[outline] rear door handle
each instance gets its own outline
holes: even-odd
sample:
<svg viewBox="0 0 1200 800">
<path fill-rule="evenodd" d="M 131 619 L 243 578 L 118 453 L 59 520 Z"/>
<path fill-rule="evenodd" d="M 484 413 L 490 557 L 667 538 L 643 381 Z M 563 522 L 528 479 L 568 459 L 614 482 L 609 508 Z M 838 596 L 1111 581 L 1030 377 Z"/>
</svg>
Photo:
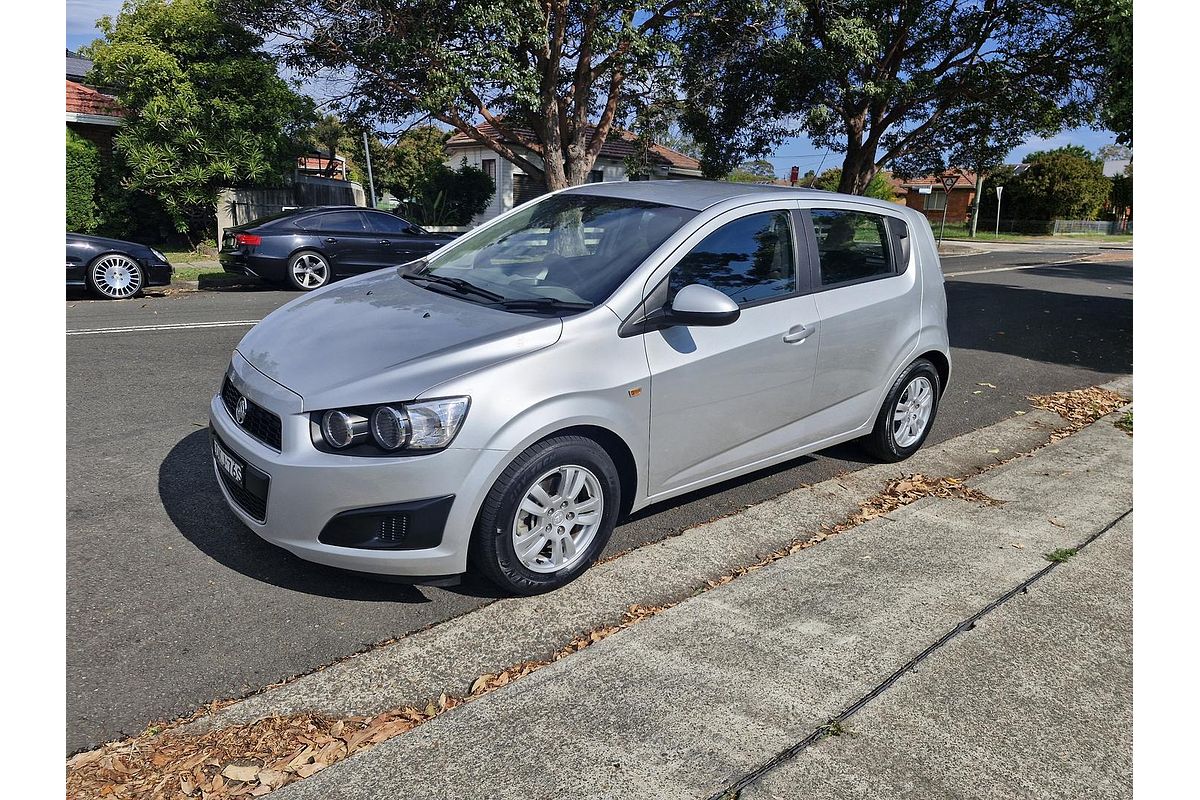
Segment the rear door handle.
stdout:
<svg viewBox="0 0 1200 800">
<path fill-rule="evenodd" d="M 327 237 L 323 240 L 327 243 L 336 243 L 337 239 L 333 237 Z"/>
<path fill-rule="evenodd" d="M 389 240 L 380 240 L 379 239 L 378 244 L 382 246 L 391 246 L 392 242 Z"/>
<path fill-rule="evenodd" d="M 783 336 L 783 342 L 791 344 L 803 342 L 814 332 L 815 328 L 807 327 L 803 325 L 795 325 Z"/>
</svg>

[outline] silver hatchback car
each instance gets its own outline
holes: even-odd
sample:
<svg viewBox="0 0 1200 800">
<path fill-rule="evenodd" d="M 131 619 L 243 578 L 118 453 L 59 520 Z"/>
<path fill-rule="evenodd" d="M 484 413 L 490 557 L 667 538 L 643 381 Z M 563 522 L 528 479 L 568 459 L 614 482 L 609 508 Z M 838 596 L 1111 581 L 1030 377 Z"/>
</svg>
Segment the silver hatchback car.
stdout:
<svg viewBox="0 0 1200 800">
<path fill-rule="evenodd" d="M 352 570 L 427 582 L 454 582 L 471 564 L 510 593 L 537 593 L 563 585 L 595 562 L 622 514 L 848 440 L 859 439 L 881 460 L 898 461 L 918 450 L 928 434 L 950 371 L 943 277 L 926 217 L 892 203 L 809 190 L 701 181 L 593 183 L 540 197 L 474 230 L 420 261 L 356 277 L 298 298 L 270 314 L 242 339 L 210 409 L 212 448 L 217 479 L 233 512 L 259 536 L 305 559 Z"/>
</svg>

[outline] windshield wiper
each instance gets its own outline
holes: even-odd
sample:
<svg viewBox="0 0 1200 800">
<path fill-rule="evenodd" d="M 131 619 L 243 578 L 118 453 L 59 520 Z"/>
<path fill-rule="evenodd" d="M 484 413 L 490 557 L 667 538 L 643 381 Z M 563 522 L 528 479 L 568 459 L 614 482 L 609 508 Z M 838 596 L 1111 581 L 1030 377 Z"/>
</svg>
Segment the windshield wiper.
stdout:
<svg viewBox="0 0 1200 800">
<path fill-rule="evenodd" d="M 497 305 L 507 310 L 586 310 L 592 308 L 594 304 L 589 302 L 569 301 L 548 297 L 538 298 L 517 298 L 498 301 Z"/>
<path fill-rule="evenodd" d="M 449 287 L 462 294 L 473 294 L 493 302 L 500 302 L 505 300 L 504 296 L 495 292 L 474 285 L 463 279 L 424 273 L 408 274 L 402 276 L 405 280 L 416 281 L 426 281 L 437 285 Z"/>
</svg>

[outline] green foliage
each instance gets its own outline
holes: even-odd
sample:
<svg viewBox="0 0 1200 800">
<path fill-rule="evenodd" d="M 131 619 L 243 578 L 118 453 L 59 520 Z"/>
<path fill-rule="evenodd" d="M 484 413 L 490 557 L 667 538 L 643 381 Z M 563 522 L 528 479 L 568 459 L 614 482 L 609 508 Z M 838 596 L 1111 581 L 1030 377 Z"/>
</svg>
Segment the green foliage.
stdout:
<svg viewBox="0 0 1200 800">
<path fill-rule="evenodd" d="M 407 0 L 401 3 L 372 0 L 223 0 L 228 13 L 266 35 L 276 36 L 285 65 L 303 78 L 331 71 L 344 79 L 342 109 L 351 118 L 374 121 L 376 128 L 404 124 L 414 118 L 430 118 L 470 135 L 554 189 L 585 182 L 606 136 L 633 99 L 673 59 L 673 27 L 692 0 L 670 0 L 652 7 L 634 2 L 541 2 L 537 0 Z M 501 127 L 501 136 L 479 124 L 480 119 Z M 599 136 L 590 136 L 588 123 L 598 126 Z"/>
<path fill-rule="evenodd" d="M 1103 175 L 1103 163 L 1080 146 L 1067 146 L 1056 150 L 1033 153 L 1025 159 L 1031 166 L 1012 183 L 1012 202 L 1020 217 L 1027 219 L 1095 219 L 1111 193 L 1111 181 Z"/>
<path fill-rule="evenodd" d="M 426 225 L 465 225 L 486 209 L 495 192 L 495 182 L 480 169 L 467 165 L 464 158 L 458 169 L 453 169 L 440 162 L 422 177 L 421 181 L 406 195 L 403 204 L 406 214 L 416 223 Z"/>
<path fill-rule="evenodd" d="M 66 132 L 66 231 L 82 233 L 94 233 L 98 224 L 97 208 L 95 201 L 96 183 L 100 167 L 100 157 L 95 145 L 68 128 Z"/>
<path fill-rule="evenodd" d="M 1104 74 L 1104 84 L 1099 94 L 1102 106 L 1101 119 L 1105 126 L 1116 133 L 1118 143 L 1132 146 L 1133 138 L 1133 25 L 1132 0 L 1107 0 L 1108 12 L 1104 19 L 1101 35 L 1105 36 L 1107 46 L 1102 63 Z"/>
<path fill-rule="evenodd" d="M 744 161 L 728 174 L 724 179 L 732 182 L 757 183 L 774 181 L 777 177 L 772 163 L 764 159 L 752 159 Z"/>
<path fill-rule="evenodd" d="M 1133 208 L 1133 174 L 1132 163 L 1126 167 L 1125 174 L 1111 177 L 1112 186 L 1110 197 L 1110 204 L 1114 211 L 1114 215 L 1118 218 L 1125 212 Z"/>
<path fill-rule="evenodd" d="M 963 3 L 935 0 L 843 0 L 832 2 L 776 2 L 772 0 L 705 0 L 706 12 L 693 15 L 683 35 L 682 87 L 687 96 L 686 126 L 704 149 L 706 171 L 720 174 L 749 154 L 760 154 L 799 128 L 818 147 L 844 153 L 839 192 L 862 193 L 877 169 L 887 166 L 923 171 L 932 163 L 953 161 L 948 152 L 960 146 L 971 152 L 971 161 L 998 163 L 998 156 L 1032 132 L 1047 134 L 1093 118 L 1091 90 L 1099 72 L 1085 34 L 1090 16 L 1071 0 L 993 0 Z"/>
<path fill-rule="evenodd" d="M 880 171 L 871 178 L 862 194 L 867 197 L 890 201 L 895 199 L 895 191 L 887 173 Z M 808 186 L 810 181 L 815 188 L 837 192 L 841 184 L 842 174 L 842 168 L 832 168 L 822 172 L 812 183 L 811 178 L 803 184 Z"/>
<path fill-rule="evenodd" d="M 115 149 L 125 166 L 124 185 L 160 200 L 178 232 L 196 236 L 212 222 L 218 192 L 222 187 L 268 185 L 278 181 L 293 168 L 299 134 L 313 113 L 311 101 L 295 93 L 277 74 L 273 59 L 261 49 L 264 40 L 232 21 L 217 9 L 217 0 L 127 0 L 117 18 L 103 17 L 97 24 L 104 37 L 91 45 L 86 54 L 96 62 L 91 81 L 114 88 L 118 100 L 128 113 L 127 122 L 115 138 Z"/>
</svg>

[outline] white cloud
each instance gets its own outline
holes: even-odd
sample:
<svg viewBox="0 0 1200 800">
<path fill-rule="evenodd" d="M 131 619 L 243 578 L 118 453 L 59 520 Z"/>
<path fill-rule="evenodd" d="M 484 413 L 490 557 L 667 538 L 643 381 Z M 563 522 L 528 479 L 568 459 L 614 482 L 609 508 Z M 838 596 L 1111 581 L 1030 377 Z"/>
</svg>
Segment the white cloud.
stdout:
<svg viewBox="0 0 1200 800">
<path fill-rule="evenodd" d="M 66 32 L 68 36 L 86 36 L 95 34 L 95 21 L 103 15 L 115 15 L 121 10 L 122 0 L 66 0 Z"/>
</svg>

